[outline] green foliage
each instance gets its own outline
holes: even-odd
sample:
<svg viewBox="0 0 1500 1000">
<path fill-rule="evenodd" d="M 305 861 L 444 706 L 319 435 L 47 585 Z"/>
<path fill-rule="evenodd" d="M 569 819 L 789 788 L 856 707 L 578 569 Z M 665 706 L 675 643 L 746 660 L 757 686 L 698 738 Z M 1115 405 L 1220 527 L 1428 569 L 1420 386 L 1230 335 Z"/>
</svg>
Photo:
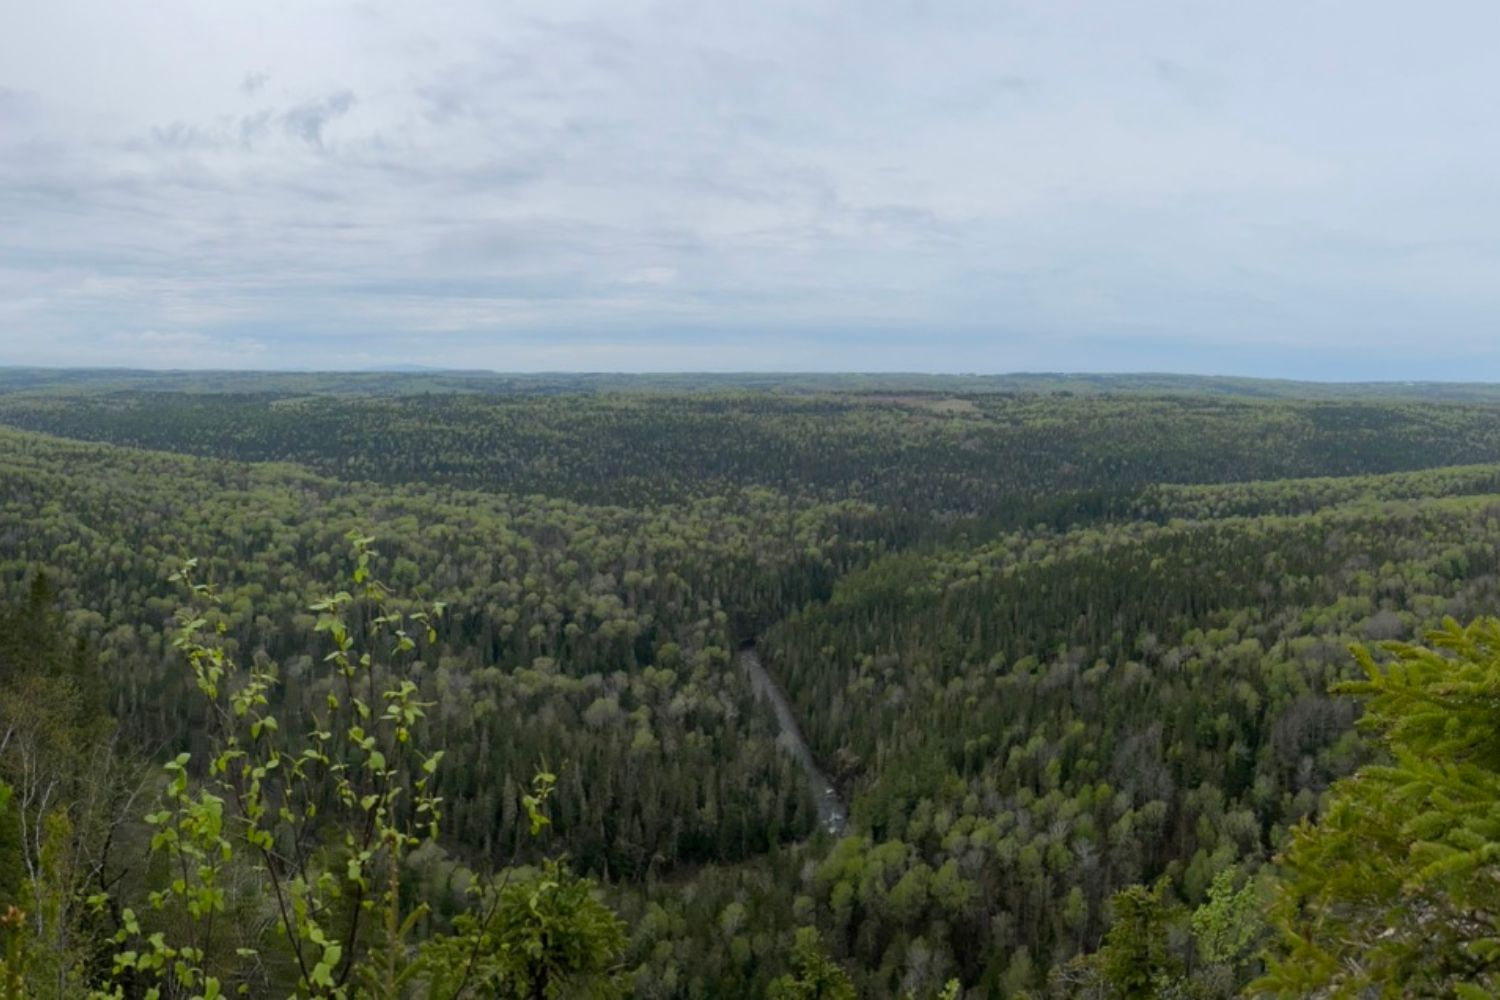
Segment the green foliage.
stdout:
<svg viewBox="0 0 1500 1000">
<path fill-rule="evenodd" d="M 1012 528 L 1044 521 L 1057 526 L 1119 514 L 1142 489 L 1165 483 L 1211 483 L 1391 472 L 1447 464 L 1500 461 L 1500 437 L 1492 405 L 1355 400 L 1265 400 L 1170 395 L 894 394 L 679 393 L 330 395 L 272 383 L 232 393 L 152 391 L 0 394 L 0 418 L 10 425 L 72 437 L 242 461 L 294 461 L 328 476 L 393 484 L 434 484 L 645 507 L 760 486 L 808 502 L 856 496 L 885 508 L 918 513 L 924 522 L 958 515 Z"/>
<path fill-rule="evenodd" d="M 0 902 L 16 924 L 11 944 L 26 954 L 27 995 L 35 1000 L 71 1000 L 84 990 L 83 981 L 98 957 L 95 920 L 84 904 L 84 896 L 116 880 L 123 866 L 112 849 L 136 791 L 130 760 L 113 745 L 117 728 L 102 707 L 102 681 L 92 652 L 69 636 L 52 582 L 43 571 L 30 572 L 22 597 L 12 607 L 0 607 Z"/>
<path fill-rule="evenodd" d="M 516 880 L 498 890 L 496 916 L 489 931 L 480 939 L 478 951 L 482 982 L 497 995 L 520 998 L 611 997 L 618 993 L 617 963 L 625 944 L 624 927 L 612 911 L 595 897 L 593 883 L 573 874 L 555 860 L 533 874 Z"/>
<path fill-rule="evenodd" d="M 564 862 L 551 858 L 538 870 L 508 870 L 500 880 L 481 884 L 473 890 L 477 903 L 454 919 L 454 932 L 435 935 L 421 945 L 419 981 L 425 997 L 458 1000 L 467 997 L 514 997 L 518 1000 L 543 1000 L 550 997 L 613 998 L 622 994 L 620 959 L 625 945 L 624 925 L 608 906 L 598 899 L 595 884 L 572 873 Z M 555 775 L 544 771 L 535 776 L 531 792 L 523 798 L 534 836 L 551 824 L 543 810 L 555 787 Z"/>
<path fill-rule="evenodd" d="M 1319 821 L 1298 827 L 1285 851 L 1275 917 L 1282 939 L 1258 988 L 1284 996 L 1491 996 L 1500 991 L 1500 730 L 1495 723 L 1495 706 L 1500 700 L 1500 620 L 1482 617 L 1464 628 L 1451 619 L 1429 637 L 1429 646 L 1384 643 L 1382 660 L 1365 647 L 1354 650 L 1367 678 L 1340 688 L 1365 699 L 1364 725 L 1379 734 L 1390 758 L 1334 785 Z"/>
<path fill-rule="evenodd" d="M 1166 985 L 1181 976 L 1183 969 L 1181 961 L 1169 948 L 1168 931 L 1179 913 L 1167 894 L 1169 886 L 1159 881 L 1154 887 L 1132 886 L 1117 894 L 1111 902 L 1114 915 L 1101 952 L 1103 976 L 1112 989 L 1112 994 L 1125 1000 L 1149 1000 L 1158 996 Z"/>
<path fill-rule="evenodd" d="M 186 751 L 166 765 L 167 779 L 160 807 L 145 818 L 153 831 L 151 847 L 171 876 L 164 886 L 150 894 L 151 919 L 163 929 L 151 931 L 127 909 L 113 974 L 157 981 L 163 989 L 212 996 L 232 986 L 270 988 L 261 953 L 268 942 L 235 934 L 229 883 L 238 876 L 263 889 L 274 903 L 275 927 L 292 960 L 297 995 L 343 997 L 359 982 L 362 996 L 398 998 L 407 960 L 401 879 L 404 858 L 437 835 L 440 801 L 430 786 L 442 754 L 422 749 L 426 709 L 408 675 L 419 638 L 433 641 L 429 611 L 404 612 L 392 606 L 385 589 L 372 575 L 370 539 L 352 534 L 354 593 L 341 591 L 316 603 L 317 631 L 328 634 L 326 706 L 303 734 L 285 733 L 269 706 L 280 679 L 275 665 L 258 658 L 242 669 L 219 638 L 227 629 L 215 616 L 216 592 L 193 577 L 198 563 L 190 559 L 174 576 L 192 595 L 193 603 L 178 612 L 175 642 L 207 707 L 211 757 L 196 773 Z"/>
<path fill-rule="evenodd" d="M 117 448 L 0 429 L 0 572 L 0 729 L 0 777 L 15 786 L 23 881 L 33 986 L 65 998 L 121 960 L 120 990 L 245 988 L 253 994 L 485 995 L 485 991 L 625 991 L 643 1000 L 760 996 L 818 967 L 796 956 L 795 928 L 814 928 L 823 961 L 871 1000 L 942 995 L 1142 996 L 1230 997 L 1256 971 L 1255 875 L 1332 785 L 1368 759 L 1353 704 L 1328 692 L 1350 673 L 1348 643 L 1410 635 L 1451 614 L 1467 617 L 1500 603 L 1500 469 L 1490 464 L 1407 472 L 1430 463 L 1500 459 L 1493 406 L 1148 397 L 813 393 L 616 393 L 608 379 L 508 385 L 433 376 L 431 398 L 377 378 L 203 376 L 104 394 L 79 385 L 0 399 L 0 420 L 131 446 Z M 784 729 L 804 732 L 810 759 L 853 807 L 847 835 L 828 835 Z M 126 747 L 171 764 L 151 825 L 112 819 L 132 815 Z M 733 651 L 752 636 L 792 726 L 756 697 Z M 174 629 L 163 563 L 216 585 Z M 393 594 L 366 595 L 377 561 L 337 540 L 352 528 L 379 532 Z M 23 792 L 24 758 L 47 761 L 63 792 L 46 810 Z M 354 580 L 343 597 L 321 592 L 339 574 Z M 160 840 L 147 865 L 119 864 Z M 422 760 L 442 752 L 423 790 Z"/>
<path fill-rule="evenodd" d="M 565 996 L 613 996 L 624 930 L 612 911 L 593 896 L 593 886 L 554 860 L 535 876 L 500 886 L 483 920 L 461 914 L 456 944 L 438 937 L 424 955 L 410 938 L 428 905 L 409 903 L 409 859 L 438 836 L 441 800 L 431 786 L 443 753 L 426 749 L 426 709 L 408 675 L 420 642 L 433 643 L 441 608 L 401 611 L 373 575 L 371 538 L 351 534 L 353 592 L 341 591 L 314 604 L 318 631 L 328 634 L 326 708 L 302 737 L 287 736 L 269 706 L 280 679 L 274 664 L 258 659 L 244 670 L 226 651 L 213 588 L 195 580 L 192 559 L 173 576 L 191 592 L 195 602 L 179 612 L 176 642 L 209 709 L 212 757 L 197 773 L 187 752 L 169 762 L 161 807 L 146 817 L 167 881 L 149 894 L 150 913 L 122 909 L 108 997 L 121 995 L 120 982 L 151 982 L 150 995 L 189 995 L 210 1000 L 231 991 L 258 993 L 289 990 L 296 997 L 404 998 L 424 981 L 423 997 L 510 996 L 532 1000 Z M 230 884 L 247 879 L 273 902 L 275 934 L 247 937 L 235 928 Z M 534 834 L 550 822 L 542 811 L 556 777 L 543 772 L 524 801 Z M 445 959 L 442 972 L 422 976 L 433 957 Z M 278 983 L 277 966 L 289 968 L 291 981 Z"/>
<path fill-rule="evenodd" d="M 1264 935 L 1265 927 L 1262 902 L 1254 882 L 1246 878 L 1237 889 L 1235 883 L 1240 874 L 1236 868 L 1227 868 L 1214 877 L 1206 902 L 1192 913 L 1190 923 L 1199 957 L 1205 962 L 1228 967 L 1236 972 L 1247 960 Z"/>
<path fill-rule="evenodd" d="M 1109 906 L 1113 920 L 1098 952 L 1076 957 L 1051 971 L 1046 995 L 1061 1000 L 1126 1000 L 1132 998 L 1187 1000 L 1223 1000 L 1236 995 L 1251 976 L 1255 950 L 1264 943 L 1266 929 L 1260 892 L 1253 880 L 1243 879 L 1237 868 L 1228 868 L 1215 875 L 1204 903 L 1191 912 L 1174 899 L 1165 880 L 1151 888 L 1135 884 L 1115 894 Z"/>
<path fill-rule="evenodd" d="M 274 714 L 283 729 L 305 730 L 324 702 L 310 653 L 323 639 L 309 610 L 331 575 L 348 570 L 339 537 L 371 519 L 393 564 L 405 558 L 420 568 L 412 599 L 446 604 L 418 678 L 421 700 L 435 702 L 446 765 L 436 778 L 445 803 L 445 832 L 499 866 L 517 853 L 538 860 L 520 797 L 538 759 L 571 762 L 557 792 L 559 842 L 583 873 L 632 878 L 675 865 L 744 860 L 811 831 L 817 812 L 796 777 L 796 765 L 776 748 L 774 719 L 758 707 L 740 672 L 723 669 L 746 628 L 820 591 L 841 568 L 879 551 L 880 518 L 862 504 L 841 502 L 788 516 L 787 498 L 759 491 L 642 512 L 432 488 L 400 491 L 342 484 L 282 467 L 246 467 L 27 439 L 15 444 L 0 430 L 0 471 L 14 489 L 0 492 L 0 519 L 31 525 L 0 552 L 4 566 L 48 560 L 63 562 L 67 604 L 109 668 L 111 702 L 136 743 L 191 750 L 201 726 L 193 683 L 168 665 L 163 549 L 198 551 L 218 587 L 226 648 L 275 661 L 288 681 L 272 691 Z"/>
<path fill-rule="evenodd" d="M 28 936 L 24 912 L 9 904 L 0 916 L 0 1000 L 27 1000 L 28 957 L 27 952 Z"/>
<path fill-rule="evenodd" d="M 13 805 L 14 789 L 0 778 L 0 906 L 11 906 L 21 902 L 22 878 L 24 867 L 21 821 L 18 808 Z"/>
<path fill-rule="evenodd" d="M 792 971 L 772 982 L 766 995 L 768 1000 L 855 1000 L 857 994 L 847 974 L 827 956 L 823 950 L 816 928 L 806 927 L 796 931 L 791 958 Z"/>
</svg>

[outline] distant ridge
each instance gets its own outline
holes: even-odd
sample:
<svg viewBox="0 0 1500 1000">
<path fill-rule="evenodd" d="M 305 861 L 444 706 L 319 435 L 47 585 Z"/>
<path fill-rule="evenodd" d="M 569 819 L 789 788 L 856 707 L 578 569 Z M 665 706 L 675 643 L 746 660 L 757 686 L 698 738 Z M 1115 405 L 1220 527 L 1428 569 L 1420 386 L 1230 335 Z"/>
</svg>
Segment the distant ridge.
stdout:
<svg viewBox="0 0 1500 1000">
<path fill-rule="evenodd" d="M 511 395 L 615 393 L 773 392 L 800 394 L 1087 395 L 1208 396 L 1248 399 L 1377 400 L 1500 403 L 1500 383 L 1407 381 L 1361 382 L 1320 382 L 1228 376 L 1161 373 L 1091 373 L 1029 372 L 998 374 L 851 373 L 749 372 L 737 373 L 578 373 L 556 372 L 511 373 L 402 364 L 354 371 L 159 371 L 116 368 L 0 368 L 0 394 L 20 392 L 65 393 L 71 390 L 134 390 L 199 393 L 234 393 L 270 396 L 460 394 Z"/>
<path fill-rule="evenodd" d="M 453 374 L 458 375 L 475 374 L 492 375 L 496 373 L 483 369 L 472 369 L 452 368 L 414 364 L 391 364 L 358 369 L 359 373 L 384 374 Z"/>
</svg>

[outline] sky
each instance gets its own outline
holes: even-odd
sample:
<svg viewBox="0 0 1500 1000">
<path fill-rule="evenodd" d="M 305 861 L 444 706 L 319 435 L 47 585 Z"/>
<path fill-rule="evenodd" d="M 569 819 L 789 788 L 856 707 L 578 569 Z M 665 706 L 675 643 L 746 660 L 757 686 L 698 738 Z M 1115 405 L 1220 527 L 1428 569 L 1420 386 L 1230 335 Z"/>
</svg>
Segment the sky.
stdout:
<svg viewBox="0 0 1500 1000">
<path fill-rule="evenodd" d="M 1489 2 L 1045 0 L 861 0 L 438 2 L 0 0 L 0 364 L 344 370 L 406 364 L 519 371 L 1171 371 L 1332 379 L 1500 379 L 1500 6 Z"/>
</svg>

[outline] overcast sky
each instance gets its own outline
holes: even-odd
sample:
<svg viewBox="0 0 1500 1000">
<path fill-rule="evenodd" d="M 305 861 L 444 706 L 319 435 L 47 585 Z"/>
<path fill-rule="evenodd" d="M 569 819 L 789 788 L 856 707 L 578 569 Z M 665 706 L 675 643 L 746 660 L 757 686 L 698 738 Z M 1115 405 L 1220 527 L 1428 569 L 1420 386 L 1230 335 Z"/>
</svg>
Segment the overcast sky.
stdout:
<svg viewBox="0 0 1500 1000">
<path fill-rule="evenodd" d="M 1500 4 L 1434 2 L 910 2 L 867 0 L 436 2 L 0 0 L 0 363 L 279 368 L 359 367 L 406 363 L 513 370 L 1157 370 L 1344 378 L 1500 378 Z"/>
</svg>

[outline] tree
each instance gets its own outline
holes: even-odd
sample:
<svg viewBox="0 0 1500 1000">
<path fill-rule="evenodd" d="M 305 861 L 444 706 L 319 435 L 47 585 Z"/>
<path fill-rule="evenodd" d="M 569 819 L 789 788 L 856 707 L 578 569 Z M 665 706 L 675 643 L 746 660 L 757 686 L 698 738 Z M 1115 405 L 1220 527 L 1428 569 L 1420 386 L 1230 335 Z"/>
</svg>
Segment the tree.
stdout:
<svg viewBox="0 0 1500 1000">
<path fill-rule="evenodd" d="M 18 810 L 13 808 L 14 790 L 0 779 L 0 906 L 13 906 L 21 901 L 22 877 L 25 867 L 23 852 L 22 829 Z"/>
<path fill-rule="evenodd" d="M 767 995 L 768 1000 L 855 1000 L 856 995 L 852 982 L 846 973 L 825 954 L 815 928 L 803 927 L 795 933 L 792 957 L 793 971 L 774 980 L 770 985 Z"/>
<path fill-rule="evenodd" d="M 1249 958 L 1265 929 L 1262 907 L 1254 881 L 1247 877 L 1237 889 L 1235 883 L 1240 876 L 1238 869 L 1232 866 L 1221 871 L 1214 877 L 1204 903 L 1192 913 L 1190 921 L 1198 956 L 1203 962 L 1236 970 Z"/>
<path fill-rule="evenodd" d="M 1500 701 L 1500 620 L 1485 617 L 1465 627 L 1450 619 L 1428 637 L 1429 646 L 1382 643 L 1382 662 L 1366 647 L 1353 650 L 1367 679 L 1342 685 L 1339 690 L 1365 698 L 1364 725 L 1379 734 L 1389 755 L 1388 762 L 1366 766 L 1333 787 L 1320 820 L 1297 827 L 1284 854 L 1273 919 L 1280 936 L 1257 988 L 1285 997 L 1352 996 L 1370 991 L 1383 995 L 1456 996 L 1472 1000 L 1500 993 L 1500 734 L 1495 707 Z"/>
<path fill-rule="evenodd" d="M 616 915 L 594 896 L 594 883 L 571 872 L 563 863 L 550 859 L 541 868 L 488 891 L 489 905 L 457 919 L 457 934 L 435 938 L 423 947 L 429 996 L 455 999 L 467 996 L 505 998 L 509 1000 L 552 1000 L 556 998 L 603 1000 L 621 995 L 618 962 L 625 945 L 624 926 Z"/>
<path fill-rule="evenodd" d="M 428 749 L 426 709 L 409 674 L 422 635 L 431 645 L 442 606 L 404 611 L 372 574 L 373 539 L 352 534 L 354 592 L 341 591 L 314 604 L 318 631 L 328 635 L 326 706 L 304 734 L 285 734 L 273 707 L 281 681 L 276 665 L 259 657 L 243 670 L 220 638 L 225 630 L 213 587 L 196 581 L 194 560 L 177 572 L 193 601 L 179 612 L 176 643 L 207 706 L 211 752 L 206 766 L 195 768 L 188 752 L 169 761 L 161 807 L 145 818 L 154 831 L 151 846 L 168 873 L 165 886 L 150 894 L 150 911 L 122 908 L 111 996 L 123 996 L 121 981 L 155 982 L 164 994 L 219 997 L 231 988 L 288 993 L 296 997 L 397 999 L 411 995 L 428 959 L 408 938 L 428 906 L 413 897 L 410 856 L 437 838 L 441 802 L 431 783 L 444 752 Z M 494 995 L 543 1000 L 582 984 L 607 997 L 612 963 L 623 946 L 623 932 L 612 912 L 591 897 L 591 885 L 554 860 L 534 877 L 501 886 L 485 918 L 452 965 L 457 985 L 447 994 L 428 987 L 423 996 Z M 544 773 L 525 803 L 535 832 L 548 821 L 540 812 L 554 779 Z M 267 898 L 273 915 L 271 927 L 258 927 L 252 913 Z"/>
<path fill-rule="evenodd" d="M 80 643 L 71 642 L 46 574 L 33 573 L 24 601 L 8 612 L 0 611 L 0 795 L 0 907 L 16 905 L 28 953 L 27 995 L 34 998 L 69 998 L 80 994 L 89 968 L 98 959 L 97 918 L 84 903 L 88 895 L 108 890 L 119 878 L 123 868 L 112 858 L 120 830 L 132 817 L 142 786 L 137 769 L 119 745 L 117 724 L 102 707 L 98 663 Z"/>
<path fill-rule="evenodd" d="M 1101 951 L 1102 971 L 1114 995 L 1125 1000 L 1153 1000 L 1164 986 L 1182 974 L 1182 963 L 1169 949 L 1169 930 L 1177 916 L 1178 907 L 1167 898 L 1169 885 L 1163 879 L 1153 887 L 1133 885 L 1115 895 L 1111 904 L 1114 916 Z"/>
<path fill-rule="evenodd" d="M 178 612 L 176 644 L 207 707 L 211 755 L 205 766 L 191 770 L 192 754 L 180 753 L 166 765 L 168 778 L 160 807 L 145 818 L 154 830 L 150 846 L 174 877 L 150 897 L 151 914 L 123 908 L 113 973 L 159 983 L 163 990 L 215 997 L 232 985 L 270 987 L 261 941 L 235 904 L 262 892 L 273 901 L 276 926 L 288 951 L 297 995 L 344 998 L 358 982 L 364 995 L 396 999 L 408 965 L 405 934 L 418 914 L 402 912 L 402 863 L 409 852 L 437 835 L 439 801 L 428 786 L 442 755 L 423 751 L 419 735 L 426 710 L 405 672 L 418 641 L 407 631 L 409 621 L 433 638 L 430 611 L 406 613 L 391 607 L 386 589 L 371 575 L 372 539 L 353 534 L 355 595 L 342 590 L 312 606 L 335 648 L 323 659 L 330 669 L 325 711 L 307 733 L 284 736 L 271 704 L 280 682 L 275 665 L 259 658 L 243 670 L 219 639 L 226 630 L 213 587 L 196 579 L 197 560 L 188 560 L 172 577 L 186 587 L 192 600 Z"/>
<path fill-rule="evenodd" d="M 0 1000 L 27 1000 L 27 933 L 25 913 L 10 904 L 0 915 Z"/>
</svg>

